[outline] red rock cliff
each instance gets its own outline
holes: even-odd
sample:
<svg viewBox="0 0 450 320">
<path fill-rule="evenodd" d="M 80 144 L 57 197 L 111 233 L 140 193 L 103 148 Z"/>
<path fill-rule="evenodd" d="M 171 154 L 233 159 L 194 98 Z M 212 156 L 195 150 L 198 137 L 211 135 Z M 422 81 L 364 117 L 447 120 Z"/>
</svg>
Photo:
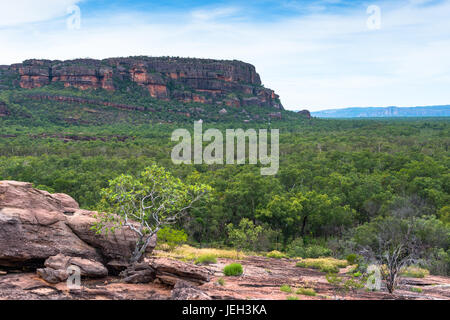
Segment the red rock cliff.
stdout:
<svg viewBox="0 0 450 320">
<path fill-rule="evenodd" d="M 103 60 L 83 59 L 64 61 L 36 60 L 29 60 L 7 67 L 10 73 L 18 73 L 20 87 L 29 89 L 41 87 L 54 83 L 62 83 L 67 87 L 72 86 L 83 90 L 90 89 L 103 89 L 111 91 L 118 90 L 123 83 L 133 82 L 147 89 L 152 97 L 165 100 L 172 99 L 184 102 L 215 103 L 238 107 L 246 105 L 253 105 L 273 107 L 279 109 L 283 108 L 275 91 L 262 87 L 260 77 L 253 65 L 238 61 L 224 61 L 203 59 L 139 57 L 131 58 L 112 58 Z"/>
</svg>

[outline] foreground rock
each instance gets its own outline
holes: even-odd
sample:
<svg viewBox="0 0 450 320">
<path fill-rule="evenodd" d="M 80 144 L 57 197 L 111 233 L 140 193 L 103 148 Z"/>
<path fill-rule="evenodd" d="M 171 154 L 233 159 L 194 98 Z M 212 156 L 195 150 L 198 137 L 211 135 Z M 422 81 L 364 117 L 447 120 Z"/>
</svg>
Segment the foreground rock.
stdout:
<svg viewBox="0 0 450 320">
<path fill-rule="evenodd" d="M 123 282 L 128 283 L 148 283 L 154 281 L 156 277 L 156 270 L 146 262 L 142 262 L 144 263 L 139 263 L 132 266 L 121 272 L 120 275 L 123 279 Z"/>
<path fill-rule="evenodd" d="M 174 287 L 171 293 L 171 299 L 174 300 L 212 300 L 212 298 L 206 293 L 197 287 L 191 286 L 193 285 L 188 282 L 182 281 L 179 281 Z"/>
<path fill-rule="evenodd" d="M 180 281 L 194 285 L 201 285 L 210 281 L 212 273 L 209 269 L 191 264 L 167 258 L 153 258 L 148 260 L 148 264 L 156 271 L 156 278 L 162 283 L 166 284 L 170 286 L 174 286 Z"/>
<path fill-rule="evenodd" d="M 69 276 L 69 267 L 74 266 L 79 268 L 81 277 L 100 278 L 108 276 L 108 271 L 104 265 L 97 261 L 91 260 L 75 257 L 70 257 L 60 254 L 53 257 L 48 258 L 45 262 L 45 268 L 37 269 L 38 275 L 45 280 L 50 283 L 58 283 L 67 280 Z"/>
<path fill-rule="evenodd" d="M 34 189 L 30 183 L 10 181 L 0 181 L 0 266 L 12 268 L 28 267 L 32 269 L 42 267 L 47 259 L 61 254 L 67 257 L 80 258 L 99 262 L 105 265 L 114 265 L 116 270 L 123 269 L 130 256 L 136 240 L 134 233 L 128 229 L 124 228 L 106 236 L 96 234 L 91 228 L 95 220 L 94 216 L 95 212 L 80 210 L 78 204 L 70 196 L 62 194 L 51 194 L 45 191 Z M 151 252 L 156 244 L 155 238 L 148 248 L 147 253 Z M 72 264 L 77 260 L 70 260 Z"/>
</svg>

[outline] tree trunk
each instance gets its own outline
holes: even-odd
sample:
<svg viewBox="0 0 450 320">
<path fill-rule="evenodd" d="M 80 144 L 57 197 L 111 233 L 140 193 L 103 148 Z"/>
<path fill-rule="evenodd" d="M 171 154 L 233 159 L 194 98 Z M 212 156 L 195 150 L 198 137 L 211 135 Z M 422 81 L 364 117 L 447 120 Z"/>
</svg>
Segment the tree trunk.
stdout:
<svg viewBox="0 0 450 320">
<path fill-rule="evenodd" d="M 302 227 L 301 232 L 302 239 L 304 236 L 304 234 L 306 226 L 307 221 L 307 217 L 306 215 L 303 219 Z"/>
<path fill-rule="evenodd" d="M 136 240 L 136 245 L 133 253 L 130 260 L 130 263 L 133 264 L 142 260 L 144 256 L 144 254 L 152 238 L 156 232 L 154 232 L 147 236 L 139 236 L 137 242 Z"/>
</svg>

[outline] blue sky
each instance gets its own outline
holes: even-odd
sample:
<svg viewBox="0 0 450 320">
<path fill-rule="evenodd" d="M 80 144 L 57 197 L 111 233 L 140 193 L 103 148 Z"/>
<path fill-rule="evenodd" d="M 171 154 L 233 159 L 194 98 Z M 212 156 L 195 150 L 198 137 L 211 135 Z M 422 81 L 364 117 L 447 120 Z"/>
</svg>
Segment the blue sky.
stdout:
<svg viewBox="0 0 450 320">
<path fill-rule="evenodd" d="M 163 55 L 243 60 L 255 65 L 266 86 L 276 90 L 287 109 L 304 109 L 317 110 L 361 106 L 406 106 L 450 104 L 450 0 L 351 1 L 347 0 L 213 1 L 76 0 L 18 0 L 12 1 L 0 0 L 0 64 L 16 63 L 28 58 L 68 59 L 82 57 L 103 58 L 117 56 L 144 55 L 158 56 Z M 80 30 L 67 28 L 67 19 L 73 14 L 66 10 L 74 5 L 80 7 L 81 17 Z M 380 15 L 376 17 L 370 6 L 378 8 Z M 367 20 L 379 22 L 377 29 Z"/>
</svg>

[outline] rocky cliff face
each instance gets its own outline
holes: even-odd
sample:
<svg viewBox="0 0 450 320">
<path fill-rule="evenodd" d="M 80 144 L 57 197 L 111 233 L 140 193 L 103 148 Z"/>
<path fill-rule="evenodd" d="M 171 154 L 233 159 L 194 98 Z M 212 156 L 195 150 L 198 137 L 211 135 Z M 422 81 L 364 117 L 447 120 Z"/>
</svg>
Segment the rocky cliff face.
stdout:
<svg viewBox="0 0 450 320">
<path fill-rule="evenodd" d="M 4 71 L 0 75 L 0 83 L 3 74 L 15 74 L 19 77 L 18 86 L 28 89 L 41 87 L 54 83 L 61 83 L 66 87 L 75 87 L 83 90 L 90 89 L 104 89 L 110 91 L 117 90 L 128 83 L 135 83 L 147 90 L 151 96 L 158 99 L 215 104 L 238 107 L 248 105 L 253 105 L 271 107 L 282 109 L 279 97 L 273 90 L 265 88 L 261 85 L 261 80 L 254 66 L 240 61 L 222 61 L 206 59 L 136 57 L 132 58 L 112 58 L 103 60 L 81 59 L 68 61 L 28 60 L 20 64 L 3 67 Z"/>
</svg>

